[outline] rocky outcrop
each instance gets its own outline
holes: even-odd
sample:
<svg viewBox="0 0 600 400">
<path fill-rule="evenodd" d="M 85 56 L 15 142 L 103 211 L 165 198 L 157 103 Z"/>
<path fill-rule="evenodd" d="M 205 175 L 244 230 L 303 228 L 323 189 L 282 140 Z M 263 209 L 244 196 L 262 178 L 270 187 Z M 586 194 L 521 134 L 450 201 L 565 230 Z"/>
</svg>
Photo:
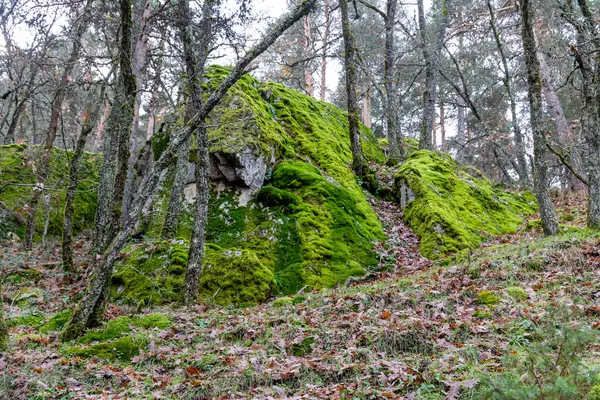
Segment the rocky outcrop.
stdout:
<svg viewBox="0 0 600 400">
<path fill-rule="evenodd" d="M 404 219 L 421 239 L 421 253 L 430 259 L 437 259 L 464 249 L 474 248 L 491 236 L 515 232 L 523 222 L 523 216 L 535 213 L 538 208 L 534 196 L 528 192 L 521 194 L 509 192 L 496 188 L 479 172 L 470 167 L 461 167 L 447 154 L 422 150 L 413 153 L 395 175 L 394 190 L 404 209 Z"/>
</svg>

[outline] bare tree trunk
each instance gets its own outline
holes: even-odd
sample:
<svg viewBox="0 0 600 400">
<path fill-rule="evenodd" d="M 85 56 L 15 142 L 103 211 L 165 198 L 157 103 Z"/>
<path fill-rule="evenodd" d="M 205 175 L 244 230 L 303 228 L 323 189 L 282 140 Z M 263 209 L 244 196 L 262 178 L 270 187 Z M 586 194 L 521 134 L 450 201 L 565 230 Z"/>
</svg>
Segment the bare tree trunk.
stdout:
<svg viewBox="0 0 600 400">
<path fill-rule="evenodd" d="M 36 186 L 34 188 L 32 197 L 29 202 L 25 239 L 25 249 L 31 249 L 35 231 L 35 224 L 38 205 L 41 196 L 44 190 L 44 185 L 49 174 L 50 170 L 50 160 L 54 142 L 58 128 L 59 118 L 66 93 L 68 85 L 72 77 L 72 73 L 79 57 L 82 45 L 81 41 L 92 15 L 92 0 L 87 0 L 85 4 L 82 17 L 75 30 L 71 52 L 66 64 L 58 87 L 56 91 L 52 102 L 50 120 L 45 140 L 44 150 L 42 156 L 37 172 Z"/>
<path fill-rule="evenodd" d="M 341 0 L 339 1 L 342 18 L 342 27 L 344 43 L 344 65 L 346 80 L 347 104 L 348 112 L 349 132 L 353 158 L 352 165 L 353 171 L 359 176 L 363 176 L 363 162 L 361 141 L 360 139 L 358 103 L 356 90 L 357 86 L 357 76 L 355 55 L 356 49 L 355 41 L 351 29 L 348 12 L 348 0 Z"/>
<path fill-rule="evenodd" d="M 185 182 L 188 172 L 190 145 L 190 140 L 187 140 L 180 148 L 178 152 L 174 178 L 170 194 L 167 212 L 164 219 L 164 223 L 162 231 L 162 237 L 165 239 L 172 239 L 176 236 L 178 224 L 183 202 L 183 194 Z"/>
<path fill-rule="evenodd" d="M 104 86 L 101 91 L 99 99 L 90 99 L 85 112 L 81 129 L 76 144 L 71 162 L 69 176 L 69 182 L 66 193 L 64 211 L 62 250 L 63 268 L 65 272 L 70 274 L 74 272 L 73 233 L 74 201 L 79 180 L 79 172 L 80 164 L 88 137 L 93 130 L 94 126 L 99 114 L 100 106 L 94 107 L 94 102 L 99 102 L 104 98 Z"/>
<path fill-rule="evenodd" d="M 446 151 L 446 138 L 445 117 L 445 113 L 444 104 L 440 102 L 439 106 L 440 120 L 441 140 L 441 149 L 442 151 Z"/>
<path fill-rule="evenodd" d="M 137 159 L 138 147 L 138 140 L 137 136 L 139 124 L 141 102 L 141 98 L 146 79 L 146 69 L 148 54 L 149 29 L 148 24 L 152 16 L 152 0 L 134 0 L 134 23 L 132 36 L 135 41 L 132 54 L 132 68 L 136 81 L 137 89 L 134 107 L 134 115 L 131 127 L 131 133 L 129 147 L 129 165 L 133 165 Z M 122 206 L 122 219 L 126 216 L 131 201 L 134 176 L 134 172 L 133 168 L 128 168 L 126 178 Z"/>
<path fill-rule="evenodd" d="M 132 18 L 132 0 L 121 0 L 121 35 L 119 47 L 119 73 L 115 90 L 116 94 L 107 123 L 107 130 L 100 176 L 100 183 L 98 193 L 98 203 L 95 222 L 94 246 L 96 251 L 103 252 L 112 240 L 119 229 L 119 225 L 128 166 L 129 166 L 129 142 L 134 114 L 134 106 L 137 90 L 135 77 L 133 73 L 131 60 Z"/>
<path fill-rule="evenodd" d="M 4 319 L 3 314 L 2 305 L 0 302 L 0 356 L 6 349 L 8 344 L 9 338 L 9 334 L 8 327 Z"/>
<path fill-rule="evenodd" d="M 365 92 L 362 103 L 362 121 L 365 126 L 370 129 L 372 126 L 372 101 L 371 88 L 369 87 Z"/>
<path fill-rule="evenodd" d="M 549 151 L 546 146 L 546 140 L 543 125 L 542 100 L 542 83 L 541 79 L 539 61 L 536 55 L 536 43 L 533 30 L 533 13 L 531 0 L 522 0 L 521 5 L 523 46 L 528 79 L 528 94 L 530 106 L 531 124 L 534 142 L 534 190 L 538 203 L 543 230 L 546 235 L 553 235 L 557 233 L 558 224 L 553 204 L 549 192 L 549 186 L 550 182 L 548 173 Z"/>
<path fill-rule="evenodd" d="M 324 20 L 325 28 L 323 38 L 323 45 L 321 59 L 321 73 L 320 96 L 320 100 L 325 101 L 326 95 L 326 89 L 327 57 L 328 45 L 330 34 L 331 21 L 330 20 L 330 0 L 324 0 Z"/>
<path fill-rule="evenodd" d="M 596 21 L 586 0 L 577 0 L 584 18 L 583 29 L 580 31 L 585 33 L 585 37 L 578 36 L 578 45 L 582 46 L 582 42 L 592 43 L 589 54 L 593 54 L 593 59 L 585 63 L 577 49 L 576 50 L 576 59 L 582 72 L 584 83 L 583 87 L 585 100 L 584 107 L 584 117 L 582 123 L 582 130 L 587 145 L 586 160 L 586 166 L 588 185 L 588 203 L 587 226 L 591 228 L 600 228 L 600 111 L 600 39 L 596 27 Z"/>
<path fill-rule="evenodd" d="M 522 187 L 530 187 L 530 182 L 529 175 L 527 172 L 527 164 L 526 160 L 524 138 L 520 128 L 517 116 L 515 96 L 512 89 L 511 78 L 507 60 L 504 50 L 504 46 L 499 33 L 496 27 L 494 12 L 490 1 L 488 0 L 487 4 L 490 15 L 490 23 L 495 40 L 499 55 L 500 55 L 504 73 L 503 82 L 510 102 L 511 120 L 515 143 L 515 150 L 517 161 L 517 172 L 519 176 Z"/>
<path fill-rule="evenodd" d="M 573 142 L 574 138 L 569 123 L 566 118 L 560 101 L 553 85 L 550 69 L 546 62 L 545 56 L 542 52 L 538 50 L 538 58 L 540 62 L 540 70 L 542 78 L 542 90 L 548 109 L 555 123 L 559 139 L 562 144 Z M 580 176 L 586 176 L 580 154 L 576 148 L 572 148 L 569 155 L 568 160 L 571 166 L 576 169 Z M 587 186 L 580 180 L 568 169 L 566 169 L 567 179 L 570 189 L 574 191 L 578 191 L 585 190 Z"/>
<path fill-rule="evenodd" d="M 303 18 L 304 38 L 302 43 L 305 56 L 308 58 L 310 54 L 311 38 L 311 30 L 310 19 L 308 15 Z M 306 92 L 311 98 L 314 94 L 314 89 L 312 72 L 310 68 L 310 62 L 306 61 L 304 64 L 304 71 Z"/>
<path fill-rule="evenodd" d="M 97 153 L 100 149 L 104 141 L 104 134 L 106 123 L 110 114 L 111 105 L 109 101 L 105 101 L 104 109 L 97 128 L 96 131 L 95 138 L 94 149 Z"/>
<path fill-rule="evenodd" d="M 404 146 L 404 141 L 400 132 L 398 120 L 398 105 L 396 89 L 394 84 L 395 58 L 396 48 L 394 35 L 398 0 L 387 0 L 386 7 L 385 32 L 384 82 L 385 90 L 384 109 L 387 134 L 389 145 L 389 159 L 391 164 L 404 161 L 406 157 Z"/>
<path fill-rule="evenodd" d="M 447 0 L 443 0 L 443 4 L 439 26 L 434 49 L 431 53 L 428 48 L 428 43 L 426 35 L 426 27 L 423 0 L 417 0 L 419 28 L 421 39 L 421 44 L 423 56 L 426 65 L 425 84 L 425 89 L 423 93 L 423 119 L 420 130 L 419 147 L 421 149 L 433 150 L 433 132 L 432 132 L 435 116 L 435 108 L 437 93 L 437 72 L 439 63 L 439 59 L 444 43 L 446 28 L 448 24 L 448 17 Z"/>
<path fill-rule="evenodd" d="M 240 59 L 230 73 L 204 103 L 202 107 L 182 130 L 175 133 L 164 152 L 145 177 L 135 197 L 126 221 L 102 257 L 95 262 L 93 274 L 80 302 L 59 337 L 63 341 L 72 340 L 80 335 L 89 327 L 98 322 L 102 316 L 114 266 L 123 247 L 129 239 L 140 218 L 147 199 L 152 197 L 158 185 L 162 172 L 173 162 L 174 156 L 180 147 L 192 134 L 218 104 L 227 92 L 242 76 L 249 65 L 253 61 L 271 46 L 286 30 L 314 8 L 316 0 L 305 0 L 294 11 L 283 17 L 263 39 Z"/>
</svg>

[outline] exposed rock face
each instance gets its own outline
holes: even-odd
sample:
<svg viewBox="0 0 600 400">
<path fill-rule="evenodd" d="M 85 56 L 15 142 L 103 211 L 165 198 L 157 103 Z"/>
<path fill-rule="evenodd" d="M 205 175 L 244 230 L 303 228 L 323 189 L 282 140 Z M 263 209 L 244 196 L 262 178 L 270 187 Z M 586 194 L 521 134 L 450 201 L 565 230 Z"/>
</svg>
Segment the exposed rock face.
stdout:
<svg viewBox="0 0 600 400">
<path fill-rule="evenodd" d="M 257 154 L 252 149 L 244 149 L 239 153 L 230 155 L 217 152 L 211 155 L 211 179 L 214 180 L 224 179 L 232 184 L 241 183 L 248 188 L 256 190 L 262 187 L 264 182 L 267 169 L 267 161 L 265 157 Z"/>
<path fill-rule="evenodd" d="M 434 259 L 465 249 L 476 248 L 489 236 L 515 232 L 523 222 L 522 216 L 535 213 L 537 208 L 535 198 L 531 193 L 517 194 L 493 188 L 492 184 L 479 172 L 470 167 L 462 168 L 447 154 L 422 150 L 414 152 L 395 175 L 394 190 L 404 209 L 405 219 L 410 226 L 421 239 L 421 253 L 427 257 Z"/>
</svg>

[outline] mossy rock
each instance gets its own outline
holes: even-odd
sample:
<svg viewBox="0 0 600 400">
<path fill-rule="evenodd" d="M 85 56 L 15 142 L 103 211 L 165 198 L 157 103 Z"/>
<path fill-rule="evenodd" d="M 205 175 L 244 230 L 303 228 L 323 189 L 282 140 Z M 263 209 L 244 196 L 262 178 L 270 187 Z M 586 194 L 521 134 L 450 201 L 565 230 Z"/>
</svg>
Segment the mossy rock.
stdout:
<svg viewBox="0 0 600 400">
<path fill-rule="evenodd" d="M 478 304 L 491 306 L 500 303 L 501 300 L 500 297 L 495 294 L 491 291 L 480 291 L 477 296 L 477 300 Z"/>
<path fill-rule="evenodd" d="M 514 286 L 513 287 L 509 287 L 505 289 L 507 294 L 517 301 L 522 301 L 526 300 L 530 297 L 529 296 L 525 290 L 523 288 Z"/>
<path fill-rule="evenodd" d="M 413 153 L 395 175 L 394 189 L 398 198 L 404 197 L 406 204 L 404 215 L 406 222 L 421 239 L 421 253 L 430 259 L 437 259 L 464 249 L 478 248 L 480 243 L 491 236 L 516 232 L 523 222 L 523 216 L 533 214 L 537 208 L 535 197 L 529 192 L 517 194 L 494 188 L 490 181 L 470 169 L 461 168 L 448 154 L 421 150 Z M 413 196 L 406 196 L 406 188 L 410 188 Z"/>
<path fill-rule="evenodd" d="M 22 144 L 0 146 L 0 181 L 8 183 L 12 182 L 19 183 L 19 186 L 8 184 L 0 193 L 0 200 L 10 211 L 20 213 L 31 197 L 32 186 L 36 180 L 35 167 L 39 164 L 39 160 L 43 151 L 41 146 L 30 146 Z M 97 204 L 96 191 L 99 180 L 99 167 L 101 155 L 85 152 L 80 167 L 80 178 L 74 202 L 74 229 L 76 233 L 92 225 Z M 62 232 L 63 217 L 66 186 L 68 182 L 70 163 L 73 152 L 54 148 L 51 155 L 50 172 L 44 186 L 58 190 L 47 191 L 49 198 L 50 215 L 48 234 L 60 236 Z M 8 214 L 0 213 L 0 239 L 11 231 L 20 235 L 24 234 L 24 226 L 12 220 Z M 46 208 L 42 200 L 38 209 L 37 221 L 43 221 Z M 37 224 L 40 232 L 44 226 L 41 222 Z"/>
<path fill-rule="evenodd" d="M 600 400 L 600 384 L 597 384 L 591 388 L 588 394 L 588 400 Z"/>
<path fill-rule="evenodd" d="M 87 344 L 94 342 L 103 342 L 119 338 L 123 336 L 131 334 L 133 327 L 144 329 L 149 329 L 154 328 L 163 329 L 168 327 L 172 324 L 170 318 L 164 314 L 158 313 L 148 315 L 131 317 L 126 316 L 118 317 L 109 321 L 102 327 L 98 329 L 89 331 L 79 338 L 78 343 Z"/>
<path fill-rule="evenodd" d="M 19 290 L 13 298 L 12 302 L 18 305 L 23 308 L 32 305 L 42 303 L 44 300 L 44 290 L 37 288 L 27 288 L 27 287 Z"/>
<path fill-rule="evenodd" d="M 135 356 L 139 354 L 141 348 L 147 345 L 148 341 L 147 337 L 138 334 L 135 338 L 128 336 L 106 342 L 94 344 L 89 346 L 69 346 L 62 349 L 61 353 L 70 356 L 77 356 L 86 358 L 93 357 L 98 357 L 110 361 L 118 360 L 124 362 L 130 361 Z"/>
<path fill-rule="evenodd" d="M 272 302 L 271 305 L 272 307 L 279 308 L 285 307 L 289 305 L 293 305 L 295 300 L 290 297 L 280 297 Z"/>
<path fill-rule="evenodd" d="M 184 280 L 189 244 L 181 239 L 173 241 L 159 241 L 139 246 L 127 253 L 123 260 L 116 266 L 112 281 L 112 298 L 129 303 L 138 304 L 142 302 L 149 304 L 161 304 L 180 300 Z M 223 305 L 247 303 L 258 303 L 268 299 L 274 286 L 273 272 L 262 263 L 253 251 L 240 249 L 225 249 L 213 244 L 209 244 L 205 247 L 204 266 L 200 284 L 200 297 Z"/>
</svg>

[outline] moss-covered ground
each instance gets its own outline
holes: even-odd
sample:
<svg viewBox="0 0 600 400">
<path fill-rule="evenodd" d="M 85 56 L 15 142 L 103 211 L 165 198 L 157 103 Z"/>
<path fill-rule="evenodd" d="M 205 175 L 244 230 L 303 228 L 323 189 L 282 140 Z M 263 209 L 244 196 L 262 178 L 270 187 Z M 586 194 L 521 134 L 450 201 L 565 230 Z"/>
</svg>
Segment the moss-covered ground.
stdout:
<svg viewBox="0 0 600 400">
<path fill-rule="evenodd" d="M 579 228 L 585 208 L 569 200 L 557 199 L 560 215 L 573 215 L 574 226 L 554 237 L 544 238 L 536 228 L 498 237 L 471 251 L 463 251 L 450 258 L 434 263 L 419 261 L 418 246 L 392 206 L 379 203 L 375 208 L 387 222 L 383 225 L 389 237 L 398 241 L 377 249 L 384 272 L 374 275 L 372 280 L 281 297 L 264 304 L 244 307 L 216 307 L 206 303 L 190 309 L 164 306 L 140 313 L 136 304 L 108 304 L 105 323 L 74 342 L 63 344 L 56 342 L 57 331 L 68 315 L 64 310 L 77 301 L 84 279 L 66 285 L 55 269 L 54 251 L 37 249 L 25 260 L 18 244 L 8 244 L 11 251 L 0 254 L 9 274 L 25 265 L 41 272 L 37 278 L 3 281 L 4 309 L 11 335 L 0 378 L 0 393 L 29 398 L 112 397 L 131 398 L 216 398 L 235 394 L 241 398 L 293 397 L 320 398 L 347 398 L 484 399 L 593 399 L 599 391 L 600 341 L 598 298 L 600 283 L 600 233 Z M 43 301 L 17 304 L 9 300 L 33 285 L 42 290 Z M 407 248 L 399 238 L 411 243 Z"/>
<path fill-rule="evenodd" d="M 421 239 L 421 251 L 427 257 L 437 259 L 464 249 L 476 249 L 484 241 L 501 234 L 516 232 L 524 222 L 524 217 L 533 214 L 538 210 L 534 195 L 526 192 L 519 194 L 498 189 L 480 173 L 472 168 L 461 168 L 449 155 L 424 150 L 414 152 L 399 169 L 394 178 L 394 192 L 399 196 L 402 186 L 408 186 L 414 194 L 414 199 L 407 204 L 405 210 L 405 220 Z"/>
</svg>

